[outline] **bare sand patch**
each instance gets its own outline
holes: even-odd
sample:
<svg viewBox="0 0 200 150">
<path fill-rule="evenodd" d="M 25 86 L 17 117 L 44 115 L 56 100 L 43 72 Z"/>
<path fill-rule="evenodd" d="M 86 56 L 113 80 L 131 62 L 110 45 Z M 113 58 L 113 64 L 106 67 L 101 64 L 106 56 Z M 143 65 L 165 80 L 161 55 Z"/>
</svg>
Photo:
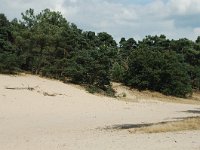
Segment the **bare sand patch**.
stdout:
<svg viewBox="0 0 200 150">
<path fill-rule="evenodd" d="M 103 96 L 98 96 L 90 94 L 83 89 L 69 84 L 65 84 L 59 81 L 43 78 L 31 75 L 12 76 L 4 75 L 0 75 L 0 150 L 87 150 L 113 150 L 156 150 L 160 149 L 169 150 L 199 150 L 200 146 L 200 131 L 185 131 L 169 133 L 145 134 L 131 134 L 127 130 L 98 130 L 105 127 L 115 125 L 125 125 L 142 124 L 156 123 L 160 122 L 175 121 L 179 118 L 192 117 L 200 116 L 199 111 L 199 105 L 189 104 L 169 103 L 165 101 L 159 101 L 151 97 L 138 97 L 139 101 L 132 102 L 127 100 L 123 101 L 115 98 L 111 98 Z M 135 97 L 130 97 L 131 99 Z"/>
</svg>

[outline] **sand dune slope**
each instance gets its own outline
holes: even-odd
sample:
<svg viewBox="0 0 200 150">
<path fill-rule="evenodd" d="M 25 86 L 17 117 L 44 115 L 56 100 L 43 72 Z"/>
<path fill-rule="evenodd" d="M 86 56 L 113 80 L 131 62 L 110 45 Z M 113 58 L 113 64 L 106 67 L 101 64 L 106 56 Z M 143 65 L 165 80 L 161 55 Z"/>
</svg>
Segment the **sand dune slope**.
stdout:
<svg viewBox="0 0 200 150">
<path fill-rule="evenodd" d="M 175 120 L 178 118 L 200 115 L 200 105 L 193 105 L 161 102 L 150 99 L 145 99 L 136 103 L 121 101 L 116 99 L 92 95 L 81 89 L 58 81 L 46 79 L 31 75 L 15 76 L 0 75 L 0 150 L 86 150 L 145 150 L 169 150 L 200 150 L 200 131 L 189 131 L 170 133 L 144 134 L 131 134 L 126 130 L 105 130 L 106 127 L 111 127 L 117 125 L 130 125 L 146 123 L 152 123 Z"/>
</svg>

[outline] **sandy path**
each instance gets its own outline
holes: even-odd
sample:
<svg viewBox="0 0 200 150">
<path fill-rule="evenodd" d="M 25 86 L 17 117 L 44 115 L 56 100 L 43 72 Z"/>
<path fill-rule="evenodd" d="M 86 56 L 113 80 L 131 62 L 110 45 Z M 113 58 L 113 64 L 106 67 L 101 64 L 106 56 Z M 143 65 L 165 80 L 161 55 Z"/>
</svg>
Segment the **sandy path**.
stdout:
<svg viewBox="0 0 200 150">
<path fill-rule="evenodd" d="M 186 112 L 184 111 L 193 110 L 199 110 L 200 106 L 196 105 L 177 104 L 146 100 L 136 103 L 120 101 L 116 99 L 92 95 L 71 85 L 64 84 L 60 82 L 41 78 L 29 75 L 13 77 L 13 76 L 0 75 L 0 150 L 59 150 L 94 149 L 101 150 L 112 149 L 119 150 L 130 149 L 143 150 L 150 149 L 154 150 L 159 149 L 178 149 L 183 150 L 200 149 L 200 131 L 192 131 L 175 133 L 155 134 L 129 134 L 126 130 L 122 131 L 114 131 L 100 130 L 107 126 L 129 124 L 151 123 L 155 122 L 171 120 L 181 117 L 200 115 Z M 19 88 L 15 90 L 5 88 Z M 34 88 L 34 90 L 29 89 Z"/>
</svg>

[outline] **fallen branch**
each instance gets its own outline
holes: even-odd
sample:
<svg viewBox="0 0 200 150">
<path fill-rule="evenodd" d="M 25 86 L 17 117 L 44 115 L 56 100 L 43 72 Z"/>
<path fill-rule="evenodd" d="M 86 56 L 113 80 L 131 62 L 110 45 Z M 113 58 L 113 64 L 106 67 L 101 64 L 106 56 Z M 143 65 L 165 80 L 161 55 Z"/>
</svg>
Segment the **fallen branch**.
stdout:
<svg viewBox="0 0 200 150">
<path fill-rule="evenodd" d="M 28 90 L 32 91 L 36 89 L 32 87 L 5 87 L 5 89 L 14 90 Z"/>
</svg>

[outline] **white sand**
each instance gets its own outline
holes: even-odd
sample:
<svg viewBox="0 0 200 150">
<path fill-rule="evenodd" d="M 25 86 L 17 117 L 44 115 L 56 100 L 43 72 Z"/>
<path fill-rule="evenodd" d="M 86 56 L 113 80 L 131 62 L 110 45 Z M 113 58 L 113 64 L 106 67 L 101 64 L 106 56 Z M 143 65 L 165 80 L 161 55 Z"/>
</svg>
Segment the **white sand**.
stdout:
<svg viewBox="0 0 200 150">
<path fill-rule="evenodd" d="M 189 110 L 200 110 L 200 106 L 198 105 L 179 104 L 153 101 L 148 99 L 135 103 L 120 101 L 116 99 L 92 95 L 83 90 L 79 89 L 74 86 L 62 83 L 58 81 L 46 79 L 31 75 L 19 76 L 14 76 L 0 75 L 0 150 L 86 150 L 162 150 L 200 150 L 200 131 L 190 131 L 171 133 L 147 134 L 130 134 L 127 130 L 117 131 L 102 129 L 108 126 L 130 124 L 152 123 L 157 122 L 171 120 L 181 117 L 200 115 L 198 112 L 197 114 L 183 112 Z M 15 90 L 5 88 L 20 88 Z M 35 88 L 32 91 L 27 89 L 28 88 Z M 48 94 L 53 96 L 43 96 Z"/>
</svg>

